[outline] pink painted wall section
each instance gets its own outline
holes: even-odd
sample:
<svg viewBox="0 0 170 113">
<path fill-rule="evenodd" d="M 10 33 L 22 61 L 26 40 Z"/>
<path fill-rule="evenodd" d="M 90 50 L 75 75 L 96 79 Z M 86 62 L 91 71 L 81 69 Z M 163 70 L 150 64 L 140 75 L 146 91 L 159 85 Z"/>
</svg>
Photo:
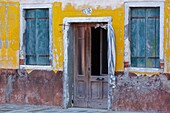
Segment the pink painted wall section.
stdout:
<svg viewBox="0 0 170 113">
<path fill-rule="evenodd" d="M 0 103 L 2 104 L 6 103 L 19 104 L 24 104 L 41 105 L 45 105 L 62 106 L 62 97 L 63 93 L 62 78 L 62 72 L 58 72 L 55 74 L 54 72 L 50 71 L 32 71 L 31 73 L 27 73 L 26 71 L 19 72 L 18 70 L 0 70 Z"/>
</svg>

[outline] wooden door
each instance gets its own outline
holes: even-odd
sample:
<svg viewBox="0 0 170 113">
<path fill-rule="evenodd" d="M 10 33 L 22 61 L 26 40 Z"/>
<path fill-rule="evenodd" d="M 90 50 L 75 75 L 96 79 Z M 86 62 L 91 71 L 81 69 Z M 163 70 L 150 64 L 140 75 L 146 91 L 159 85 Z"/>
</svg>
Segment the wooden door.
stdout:
<svg viewBox="0 0 170 113">
<path fill-rule="evenodd" d="M 75 64 L 74 69 L 74 105 L 76 106 L 83 107 L 87 107 L 88 97 L 88 88 L 87 84 L 88 85 L 87 71 L 86 52 L 86 33 L 87 31 L 85 26 L 80 24 L 78 25 L 76 25 L 74 29 L 75 37 L 75 50 L 74 55 L 75 53 L 74 58 L 75 56 L 74 60 Z"/>
<path fill-rule="evenodd" d="M 108 92 L 108 68 L 107 51 L 107 30 L 104 29 L 99 27 L 100 28 L 95 28 L 94 26 L 90 26 L 89 28 L 90 34 L 89 40 L 90 39 L 88 47 L 88 51 L 89 57 L 88 64 L 89 71 L 89 78 L 88 82 L 89 86 L 88 85 L 89 96 L 88 107 L 97 108 L 107 108 Z"/>
<path fill-rule="evenodd" d="M 74 106 L 80 107 L 99 108 L 107 108 L 107 103 L 108 81 L 107 72 L 108 68 L 107 61 L 107 30 L 105 30 L 101 28 L 95 28 L 95 24 L 76 24 L 74 28 L 75 28 L 75 60 L 74 73 L 75 71 L 74 78 Z"/>
</svg>

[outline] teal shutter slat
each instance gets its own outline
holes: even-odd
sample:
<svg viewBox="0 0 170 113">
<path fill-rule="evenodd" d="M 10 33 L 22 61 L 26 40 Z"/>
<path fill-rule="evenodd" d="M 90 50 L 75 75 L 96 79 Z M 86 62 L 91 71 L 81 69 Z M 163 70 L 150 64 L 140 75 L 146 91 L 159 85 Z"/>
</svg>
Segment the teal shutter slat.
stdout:
<svg viewBox="0 0 170 113">
<path fill-rule="evenodd" d="M 26 19 L 30 18 L 29 19 L 34 18 L 36 17 L 36 13 L 35 10 L 31 9 L 33 10 L 30 9 L 29 10 L 25 10 L 25 18 L 28 18 Z"/>
<path fill-rule="evenodd" d="M 49 17 L 49 10 L 47 9 L 36 9 L 36 18 L 43 19 L 48 19 Z"/>
<path fill-rule="evenodd" d="M 132 55 L 131 60 L 132 64 L 131 62 L 132 67 L 136 67 L 137 65 L 137 57 L 136 59 L 137 53 L 137 47 L 136 49 L 137 45 L 136 41 L 137 39 L 137 35 L 136 31 L 137 27 L 136 20 L 132 19 L 131 24 L 132 24 L 131 27 L 131 57 Z"/>
<path fill-rule="evenodd" d="M 160 44 L 159 30 L 160 26 L 159 25 L 160 22 L 159 17 L 159 8 L 131 8 L 131 34 L 130 32 L 131 38 L 131 63 L 132 67 L 159 67 L 159 42 Z"/>
<path fill-rule="evenodd" d="M 131 36 L 131 53 L 132 57 L 131 58 L 132 62 L 132 66 L 134 67 L 138 66 L 136 67 L 145 67 L 145 9 L 141 8 L 141 9 L 136 8 L 132 8 L 132 15 L 131 19 L 132 24 L 131 29 L 132 29 Z"/>
<path fill-rule="evenodd" d="M 156 18 L 156 67 L 159 68 L 160 66 L 160 61 L 159 58 L 160 60 L 159 55 L 160 47 L 159 49 L 160 39 L 160 19 L 161 18 Z M 159 17 L 160 17 L 159 14 L 160 16 L 160 11 L 158 7 L 156 10 L 156 15 Z"/>
<path fill-rule="evenodd" d="M 137 61 L 138 65 L 136 66 L 141 67 L 145 67 L 145 19 L 139 19 L 138 22 L 138 32 L 137 45 L 138 43 L 137 48 L 137 52 L 138 60 Z"/>
<path fill-rule="evenodd" d="M 50 64 L 49 57 L 49 13 L 48 9 L 33 9 L 31 10 L 27 10 L 25 11 L 26 27 L 26 64 L 29 65 L 48 65 Z"/>
<path fill-rule="evenodd" d="M 36 27 L 35 22 L 36 22 L 35 19 L 35 11 L 33 10 L 26 10 L 26 16 L 25 14 L 26 22 L 26 34 L 25 32 L 26 36 L 25 38 L 26 44 L 25 42 L 26 46 L 25 44 L 26 48 L 26 64 L 28 65 L 32 65 L 36 64 L 36 59 L 35 44 L 35 40 L 36 36 L 35 33 L 36 35 L 35 31 Z"/>
<path fill-rule="evenodd" d="M 156 12 L 156 8 L 147 8 L 146 11 L 146 17 L 147 15 L 146 19 L 147 23 L 146 24 L 147 37 L 146 38 L 146 46 L 147 44 L 146 49 L 146 67 L 156 67 L 156 52 L 160 50 L 158 49 L 157 51 L 156 49 L 156 45 L 157 45 L 159 48 L 159 43 L 158 46 L 157 44 L 157 39 L 159 38 L 156 38 L 156 32 L 160 32 L 158 31 L 156 31 L 156 19 L 158 16 Z"/>
<path fill-rule="evenodd" d="M 131 8 L 131 16 L 134 17 L 145 17 L 145 8 Z"/>
<path fill-rule="evenodd" d="M 156 32 L 155 25 L 156 27 L 155 22 L 155 18 L 151 18 L 155 16 L 155 10 L 153 9 L 146 9 L 146 17 L 147 15 L 146 20 L 146 35 L 147 33 L 146 42 L 146 46 L 147 44 L 146 49 L 146 66 L 149 67 L 154 67 L 155 63 L 155 59 L 153 59 L 151 58 L 155 57 L 156 53 L 155 54 L 156 44 L 156 35 L 155 30 Z"/>
<path fill-rule="evenodd" d="M 50 61 L 49 60 L 49 23 L 48 14 L 48 10 L 37 10 L 37 29 L 36 27 L 37 31 L 37 64 L 42 65 L 49 65 Z"/>
</svg>

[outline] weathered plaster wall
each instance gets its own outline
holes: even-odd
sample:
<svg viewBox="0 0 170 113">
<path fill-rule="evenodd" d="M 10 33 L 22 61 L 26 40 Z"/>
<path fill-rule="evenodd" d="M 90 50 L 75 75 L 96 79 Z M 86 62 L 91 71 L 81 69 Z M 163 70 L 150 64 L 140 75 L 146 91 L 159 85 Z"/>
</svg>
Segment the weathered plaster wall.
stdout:
<svg viewBox="0 0 170 113">
<path fill-rule="evenodd" d="M 166 0 L 165 5 L 165 18 L 164 25 L 165 23 L 164 30 L 165 31 L 164 34 L 165 34 L 164 37 L 164 51 L 165 55 L 164 53 L 165 57 L 165 61 L 164 59 L 165 65 L 165 72 L 170 72 L 170 0 Z"/>
<path fill-rule="evenodd" d="M 137 1 L 135 0 L 107 0 L 107 3 L 105 0 L 97 1 L 99 0 L 93 1 L 89 0 L 83 1 L 85 0 L 35 0 L 37 1 L 31 0 L 0 0 L 3 1 L 0 6 L 1 10 L 1 16 L 0 27 L 2 28 L 0 32 L 1 37 L 0 42 L 0 67 L 3 68 L 11 68 L 15 69 L 19 68 L 19 12 L 19 4 L 36 3 L 42 3 L 40 4 L 46 3 L 53 4 L 53 21 L 52 19 L 53 25 L 53 69 L 55 72 L 59 70 L 63 70 L 63 63 L 64 65 L 63 59 L 64 55 L 63 54 L 63 18 L 66 17 L 96 17 L 111 16 L 113 19 L 113 27 L 115 31 L 116 43 L 117 58 L 116 61 L 116 71 L 123 71 L 124 69 L 124 63 L 123 65 L 124 59 L 124 2 L 133 1 Z M 165 35 L 164 39 L 165 39 L 164 45 L 165 51 L 165 68 L 164 72 L 170 72 L 170 63 L 169 40 L 169 7 L 170 1 L 166 0 L 165 3 Z M 92 14 L 90 15 L 86 15 L 82 13 L 82 8 L 92 8 Z M 137 0 L 140 1 L 163 1 L 161 0 Z"/>
<path fill-rule="evenodd" d="M 133 73 L 117 73 L 117 87 L 114 89 L 113 94 L 113 110 L 120 111 L 147 111 L 165 113 L 169 113 L 170 111 L 170 75 L 165 74 L 157 75 L 150 77 L 146 75 L 140 75 L 140 76 Z"/>
<path fill-rule="evenodd" d="M 62 84 L 62 72 L 59 72 L 55 73 L 52 71 L 32 71 L 32 72 L 28 74 L 26 71 L 22 70 L 23 71 L 17 70 L 2 70 L 1 68 L 0 73 L 0 104 L 6 103 L 19 104 L 28 104 L 41 105 L 45 105 L 62 106 L 63 85 Z"/>
<path fill-rule="evenodd" d="M 18 61 L 19 61 L 18 57 L 19 59 L 19 3 L 7 2 L 0 2 L 0 67 L 3 68 L 18 68 L 19 64 Z"/>
<path fill-rule="evenodd" d="M 1 70 L 0 79 L 0 103 L 21 103 L 55 105 L 61 105 L 62 89 L 60 90 L 62 82 L 62 73 L 56 71 L 63 70 L 64 49 L 63 46 L 63 27 L 64 29 L 63 20 L 66 17 L 98 17 L 111 16 L 113 19 L 112 24 L 115 31 L 116 45 L 116 71 L 124 71 L 124 6 L 124 1 L 163 1 L 161 0 L 35 0 L 0 0 L 0 68 L 6 68 L 13 69 L 12 72 L 8 70 Z M 24 76 L 18 76 L 17 70 L 19 67 L 19 26 L 20 22 L 19 20 L 20 12 L 19 7 L 23 2 L 23 4 L 30 3 L 49 3 L 53 5 L 52 11 L 53 33 L 53 72 L 41 71 L 32 71 L 29 75 L 28 73 Z M 117 81 L 117 87 L 114 93 L 113 109 L 118 110 L 149 111 L 153 110 L 160 111 L 170 111 L 170 107 L 169 76 L 168 74 L 167 75 L 158 73 L 154 73 L 161 76 L 147 76 L 149 75 L 153 75 L 153 73 L 144 73 L 126 74 L 118 74 Z M 164 60 L 165 64 L 164 73 L 168 73 L 170 72 L 170 0 L 165 0 L 165 15 L 164 24 L 165 22 L 164 31 Z M 87 15 L 82 13 L 82 8 L 92 8 L 92 15 Z M 137 76 L 136 74 L 141 75 L 143 76 Z"/>
</svg>

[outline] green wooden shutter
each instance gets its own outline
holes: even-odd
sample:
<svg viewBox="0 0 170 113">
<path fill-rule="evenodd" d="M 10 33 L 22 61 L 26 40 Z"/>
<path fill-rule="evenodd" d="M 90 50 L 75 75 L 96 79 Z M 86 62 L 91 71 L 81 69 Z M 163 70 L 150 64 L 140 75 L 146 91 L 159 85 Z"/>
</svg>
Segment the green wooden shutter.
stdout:
<svg viewBox="0 0 170 113">
<path fill-rule="evenodd" d="M 36 37 L 36 14 L 35 10 L 25 10 L 25 14 L 26 26 L 25 41 L 26 53 L 26 64 L 29 65 L 36 65 L 36 50 L 35 52 L 36 48 L 35 48 L 36 46 L 36 41 L 35 43 L 36 39 L 35 41 Z"/>
<path fill-rule="evenodd" d="M 135 67 L 145 67 L 145 61 L 146 63 L 145 56 L 145 33 L 146 35 L 145 31 L 146 27 L 145 26 L 145 9 L 143 8 L 133 8 L 132 11 L 131 23 L 132 28 L 131 31 L 132 29 L 131 36 L 131 54 L 132 66 Z"/>
<path fill-rule="evenodd" d="M 37 60 L 37 64 L 40 65 L 48 65 L 50 64 L 49 57 L 49 11 L 47 10 L 43 10 L 37 9 L 36 12 L 36 26 L 37 32 L 36 43 L 37 41 L 36 46 Z"/>
<path fill-rule="evenodd" d="M 146 67 L 159 67 L 159 8 L 147 8 L 146 11 L 146 32 L 147 30 L 146 35 L 146 46 L 147 44 L 146 49 Z"/>
<path fill-rule="evenodd" d="M 159 8 L 132 8 L 131 11 L 131 61 L 132 67 L 159 67 L 159 14 Z"/>
<path fill-rule="evenodd" d="M 159 57 L 160 48 L 159 43 L 160 45 L 160 9 L 158 8 L 154 10 L 156 10 L 156 16 L 158 17 L 155 18 L 156 22 L 156 39 L 155 37 L 156 43 L 156 53 L 155 58 L 156 56 L 156 62 L 155 67 L 160 68 L 160 55 Z"/>
<path fill-rule="evenodd" d="M 48 65 L 50 64 L 49 57 L 49 13 L 48 9 L 35 9 L 31 10 L 26 10 L 26 45 L 26 64 L 29 65 Z"/>
</svg>

